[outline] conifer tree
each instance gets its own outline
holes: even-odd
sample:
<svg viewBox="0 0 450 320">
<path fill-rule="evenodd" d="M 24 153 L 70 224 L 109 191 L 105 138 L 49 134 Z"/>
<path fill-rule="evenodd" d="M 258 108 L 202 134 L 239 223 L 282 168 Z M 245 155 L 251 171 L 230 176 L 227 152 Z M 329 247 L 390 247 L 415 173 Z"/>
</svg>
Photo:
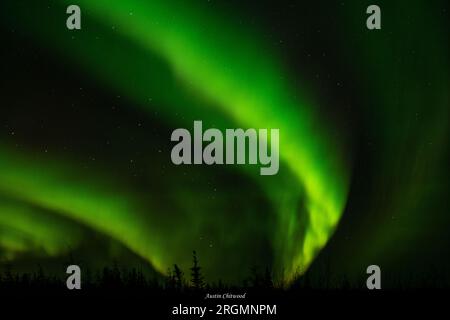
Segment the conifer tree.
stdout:
<svg viewBox="0 0 450 320">
<path fill-rule="evenodd" d="M 191 272 L 191 282 L 194 288 L 197 289 L 202 289 L 204 286 L 204 280 L 201 274 L 201 268 L 199 264 L 197 256 L 196 251 L 193 251 L 193 266 L 190 268 Z"/>
<path fill-rule="evenodd" d="M 183 286 L 183 281 L 184 283 L 183 277 L 183 273 L 179 267 L 178 268 L 177 264 L 174 264 L 174 269 L 173 273 L 175 280 L 175 285 L 177 289 L 181 289 Z"/>
</svg>

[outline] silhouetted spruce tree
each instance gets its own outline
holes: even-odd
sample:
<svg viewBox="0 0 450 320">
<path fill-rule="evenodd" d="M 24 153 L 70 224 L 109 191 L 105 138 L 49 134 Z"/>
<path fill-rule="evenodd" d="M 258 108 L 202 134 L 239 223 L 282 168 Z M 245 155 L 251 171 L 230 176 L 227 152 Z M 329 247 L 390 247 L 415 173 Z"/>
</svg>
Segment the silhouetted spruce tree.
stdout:
<svg viewBox="0 0 450 320">
<path fill-rule="evenodd" d="M 202 289 L 204 286 L 204 280 L 201 274 L 201 268 L 199 264 L 197 256 L 196 251 L 193 251 L 193 266 L 190 268 L 191 272 L 191 282 L 194 288 L 197 289 Z"/>
<path fill-rule="evenodd" d="M 175 276 L 171 269 L 169 267 L 167 270 L 167 275 L 165 279 L 165 288 L 171 290 L 175 288 Z"/>
<path fill-rule="evenodd" d="M 4 278 L 5 283 L 10 284 L 14 281 L 13 280 L 12 268 L 11 264 L 6 264 L 5 269 L 5 280 Z"/>
<path fill-rule="evenodd" d="M 122 277 L 120 268 L 118 263 L 115 259 L 113 262 L 113 267 L 111 271 L 112 280 L 115 286 L 118 286 L 122 285 Z"/>
<path fill-rule="evenodd" d="M 183 273 L 181 270 L 177 265 L 178 264 L 174 264 L 174 269 L 173 273 L 175 280 L 175 288 L 179 290 L 183 288 L 183 281 L 184 283 L 183 277 Z"/>
<path fill-rule="evenodd" d="M 128 287 L 137 288 L 137 272 L 136 268 L 133 267 L 131 270 L 126 273 L 124 277 L 124 283 L 126 283 Z"/>
<path fill-rule="evenodd" d="M 92 273 L 90 268 L 86 268 L 85 275 L 83 277 L 84 288 L 88 287 L 89 288 L 93 287 L 92 286 Z"/>
<path fill-rule="evenodd" d="M 39 263 L 37 273 L 34 274 L 34 279 L 33 279 L 35 283 L 39 286 L 43 286 L 46 280 L 46 276 L 45 275 L 44 270 L 40 264 Z"/>
<path fill-rule="evenodd" d="M 147 280 L 144 275 L 141 269 L 139 269 L 138 272 L 137 277 L 137 281 L 138 285 L 142 288 L 146 286 L 147 284 Z M 157 287 L 157 284 L 154 283 L 150 286 Z"/>
<path fill-rule="evenodd" d="M 274 287 L 273 281 L 272 278 L 272 274 L 269 268 L 270 267 L 266 267 L 264 276 L 263 281 L 263 286 L 266 288 L 270 289 Z"/>
<path fill-rule="evenodd" d="M 258 288 L 262 286 L 262 282 L 263 282 L 256 266 L 253 266 L 250 270 L 251 274 L 249 279 L 251 287 L 256 288 Z"/>
</svg>

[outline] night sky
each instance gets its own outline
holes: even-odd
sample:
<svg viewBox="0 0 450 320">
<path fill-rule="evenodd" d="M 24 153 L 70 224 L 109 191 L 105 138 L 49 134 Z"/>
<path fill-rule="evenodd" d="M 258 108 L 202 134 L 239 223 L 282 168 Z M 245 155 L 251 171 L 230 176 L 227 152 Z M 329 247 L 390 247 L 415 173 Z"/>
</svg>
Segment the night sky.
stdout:
<svg viewBox="0 0 450 320">
<path fill-rule="evenodd" d="M 191 264 L 192 251 L 196 249 L 207 280 L 241 281 L 253 266 L 272 268 L 275 274 L 291 281 L 296 274 L 330 272 L 354 279 L 364 278 L 367 265 L 379 264 L 391 285 L 412 278 L 427 278 L 441 274 L 447 278 L 450 265 L 449 170 L 449 10 L 447 1 L 376 1 L 382 11 L 382 30 L 369 31 L 366 27 L 368 1 L 161 1 L 131 1 L 81 0 L 82 30 L 68 31 L 66 25 L 68 1 L 6 1 L 0 3 L 1 60 L 0 103 L 0 263 L 29 271 L 41 265 L 56 273 L 69 256 L 83 265 L 99 267 L 117 262 L 125 266 L 144 266 L 150 273 L 163 274 L 175 263 L 187 270 Z M 280 128 L 280 170 L 276 176 L 259 176 L 259 166 L 245 165 L 174 165 L 170 160 L 172 131 L 181 127 L 192 130 L 194 120 L 202 120 L 204 128 Z"/>
</svg>

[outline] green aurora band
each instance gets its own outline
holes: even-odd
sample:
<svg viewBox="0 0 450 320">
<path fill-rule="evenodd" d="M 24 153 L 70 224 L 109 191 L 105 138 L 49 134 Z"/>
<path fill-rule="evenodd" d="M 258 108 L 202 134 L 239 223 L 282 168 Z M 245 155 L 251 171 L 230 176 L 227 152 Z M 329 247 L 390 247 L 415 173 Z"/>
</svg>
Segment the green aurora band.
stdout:
<svg viewBox="0 0 450 320">
<path fill-rule="evenodd" d="M 279 128 L 281 136 L 280 153 L 282 167 L 277 177 L 259 177 L 253 167 L 243 167 L 242 173 L 261 187 L 274 209 L 274 224 L 267 230 L 276 270 L 283 270 L 285 278 L 290 279 L 299 271 L 304 272 L 336 228 L 346 202 L 349 174 L 341 154 L 344 147 L 331 138 L 330 126 L 321 121 L 315 111 L 315 102 L 290 84 L 290 75 L 277 53 L 266 48 L 256 31 L 242 30 L 226 15 L 176 1 L 134 1 L 78 0 L 83 13 L 83 30 L 72 34 L 59 25 L 64 20 L 43 22 L 43 27 L 26 29 L 34 38 L 93 74 L 106 85 L 120 92 L 149 114 L 158 111 L 168 125 L 190 125 L 193 119 L 203 119 L 207 124 L 222 128 Z M 128 191 L 126 181 L 108 174 L 107 170 L 93 170 L 88 174 L 69 159 L 56 154 L 42 156 L 17 150 L 7 141 L 0 141 L 0 245 L 3 249 L 2 258 L 11 259 L 27 251 L 40 252 L 44 255 L 58 256 L 82 242 L 80 224 L 96 230 L 122 244 L 146 260 L 161 274 L 176 261 L 186 268 L 190 262 L 179 252 L 190 252 L 201 229 L 212 223 L 206 206 L 199 208 L 185 199 L 196 197 L 187 191 L 173 189 L 180 204 L 179 208 L 192 223 L 187 225 L 183 223 L 161 227 L 161 214 L 156 195 Z M 34 9 L 22 10 L 12 3 L 9 9 L 18 13 L 25 26 L 37 23 Z M 221 260 L 220 251 L 203 257 L 204 269 L 213 275 L 214 260 Z M 223 241 L 237 242 L 243 239 L 240 231 L 223 231 Z M 61 1 L 61 7 L 52 7 L 47 14 L 59 14 L 69 2 Z M 219 221 L 227 221 L 227 212 L 222 212 Z M 258 219 L 259 212 L 253 212 L 253 219 Z M 146 103 L 151 96 L 153 103 Z M 245 225 L 234 228 L 249 228 Z M 231 226 L 229 221 L 223 228 Z"/>
</svg>

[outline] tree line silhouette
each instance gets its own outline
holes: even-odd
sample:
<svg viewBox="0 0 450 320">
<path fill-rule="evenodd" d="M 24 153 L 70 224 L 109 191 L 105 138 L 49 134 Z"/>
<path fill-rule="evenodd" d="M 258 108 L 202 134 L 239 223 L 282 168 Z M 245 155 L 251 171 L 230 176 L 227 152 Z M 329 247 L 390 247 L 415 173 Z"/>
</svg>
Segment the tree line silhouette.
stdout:
<svg viewBox="0 0 450 320">
<path fill-rule="evenodd" d="M 251 267 L 248 276 L 242 281 L 241 285 L 232 285 L 225 283 L 220 280 L 216 282 L 206 282 L 197 254 L 194 250 L 192 256 L 192 264 L 187 275 L 176 263 L 172 268 L 168 268 L 166 275 L 150 276 L 141 268 L 130 268 L 120 267 L 116 261 L 110 266 L 94 271 L 89 268 L 82 268 L 82 290 L 117 291 L 117 290 L 167 292 L 204 292 L 209 290 L 230 289 L 245 289 L 256 292 L 290 291 L 316 289 L 360 290 L 365 289 L 365 278 L 352 282 L 346 277 L 331 276 L 330 265 L 325 266 L 323 271 L 317 268 L 312 272 L 308 272 L 300 276 L 299 270 L 289 287 L 284 279 L 274 279 L 273 272 L 268 266 L 261 272 L 259 267 Z M 14 272 L 11 264 L 6 264 L 0 274 L 0 293 L 16 291 L 32 290 L 66 290 L 66 274 L 62 273 L 58 276 L 46 273 L 40 264 L 35 272 L 29 273 Z M 412 279 L 408 282 L 392 281 L 397 289 L 419 287 L 424 288 L 445 287 L 449 280 L 437 275 L 423 279 Z M 72 256 L 69 264 L 74 264 Z"/>
<path fill-rule="evenodd" d="M 196 250 L 192 252 L 192 264 L 187 275 L 176 263 L 172 268 L 168 268 L 165 276 L 148 276 L 143 269 L 137 268 L 128 268 L 120 267 L 118 263 L 114 262 L 111 266 L 107 266 L 94 272 L 89 268 L 82 268 L 82 289 L 87 290 L 94 290 L 98 289 L 103 290 L 119 289 L 144 290 L 159 290 L 179 292 L 192 292 L 203 291 L 213 289 L 252 288 L 273 290 L 277 287 L 274 282 L 270 268 L 266 267 L 264 271 L 260 273 L 258 268 L 254 267 L 250 269 L 250 275 L 244 280 L 240 286 L 226 284 L 221 280 L 213 283 L 209 283 L 205 280 Z M 31 289 L 66 289 L 66 281 L 67 276 L 65 273 L 58 276 L 45 273 L 44 269 L 39 265 L 36 271 L 31 273 L 25 273 L 13 272 L 13 268 L 10 264 L 6 264 L 2 273 L 0 273 L 0 291 Z M 71 256 L 69 264 L 76 264 Z"/>
</svg>

